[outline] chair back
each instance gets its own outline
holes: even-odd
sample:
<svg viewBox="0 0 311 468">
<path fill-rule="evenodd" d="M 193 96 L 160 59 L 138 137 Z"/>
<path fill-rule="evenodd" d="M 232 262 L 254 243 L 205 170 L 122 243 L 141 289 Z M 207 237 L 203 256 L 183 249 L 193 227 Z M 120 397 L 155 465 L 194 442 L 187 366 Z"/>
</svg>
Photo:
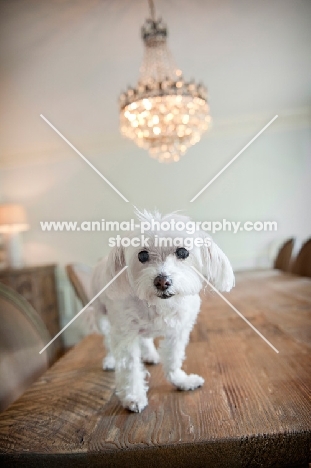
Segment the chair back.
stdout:
<svg viewBox="0 0 311 468">
<path fill-rule="evenodd" d="M 291 268 L 292 255 L 294 246 L 295 240 L 294 238 L 290 238 L 280 247 L 279 251 L 274 263 L 274 268 L 277 269 L 281 270 L 285 272 L 289 272 Z"/>
<path fill-rule="evenodd" d="M 310 238 L 303 244 L 292 265 L 291 270 L 292 273 L 302 276 L 311 277 L 311 238 Z"/>
<path fill-rule="evenodd" d="M 90 289 L 91 280 L 92 272 L 92 268 L 87 265 L 79 263 L 73 263 L 66 266 L 66 271 L 69 279 L 73 287 L 78 298 L 81 302 L 83 306 L 87 305 L 91 298 Z"/>
<path fill-rule="evenodd" d="M 52 345 L 40 355 L 39 352 L 51 339 L 44 323 L 39 315 L 25 299 L 15 291 L 1 283 L 0 284 L 0 387 L 0 411 L 3 411 L 21 395 L 39 376 L 45 372 L 55 357 Z"/>
</svg>

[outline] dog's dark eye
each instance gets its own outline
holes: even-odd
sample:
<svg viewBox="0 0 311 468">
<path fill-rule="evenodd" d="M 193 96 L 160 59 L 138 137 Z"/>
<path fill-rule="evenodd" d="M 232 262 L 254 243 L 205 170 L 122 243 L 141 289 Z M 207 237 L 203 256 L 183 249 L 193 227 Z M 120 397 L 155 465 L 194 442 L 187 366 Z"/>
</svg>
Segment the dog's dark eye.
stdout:
<svg viewBox="0 0 311 468">
<path fill-rule="evenodd" d="M 178 248 L 175 253 L 176 253 L 177 258 L 182 259 L 186 259 L 189 255 L 189 251 L 186 249 L 182 247 L 180 248 Z"/>
<path fill-rule="evenodd" d="M 138 258 L 141 263 L 144 263 L 148 261 L 149 259 L 149 255 L 148 251 L 142 251 L 138 253 Z"/>
</svg>

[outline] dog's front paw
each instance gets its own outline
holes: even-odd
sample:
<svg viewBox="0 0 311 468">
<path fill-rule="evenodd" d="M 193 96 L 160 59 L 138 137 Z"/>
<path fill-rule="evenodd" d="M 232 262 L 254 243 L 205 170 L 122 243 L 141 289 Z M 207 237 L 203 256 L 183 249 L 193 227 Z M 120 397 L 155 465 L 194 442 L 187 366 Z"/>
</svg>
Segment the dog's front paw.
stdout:
<svg viewBox="0 0 311 468">
<path fill-rule="evenodd" d="M 183 390 L 185 391 L 189 390 L 193 390 L 204 385 L 204 380 L 201 376 L 194 374 L 188 374 L 190 375 L 186 375 L 185 379 L 178 384 L 177 386 L 179 390 Z"/>
<path fill-rule="evenodd" d="M 145 396 L 137 397 L 133 397 L 125 398 L 122 402 L 122 406 L 127 409 L 133 412 L 137 412 L 140 413 L 148 404 L 148 400 L 146 396 L 144 395 Z"/>
<path fill-rule="evenodd" d="M 179 369 L 174 372 L 170 373 L 169 378 L 170 381 L 180 390 L 186 391 L 195 389 L 202 386 L 204 384 L 204 380 L 201 376 L 194 374 L 186 374 L 183 370 Z"/>
<path fill-rule="evenodd" d="M 109 354 L 103 359 L 103 361 L 102 365 L 104 370 L 111 371 L 115 370 L 115 359 L 113 355 Z"/>
</svg>

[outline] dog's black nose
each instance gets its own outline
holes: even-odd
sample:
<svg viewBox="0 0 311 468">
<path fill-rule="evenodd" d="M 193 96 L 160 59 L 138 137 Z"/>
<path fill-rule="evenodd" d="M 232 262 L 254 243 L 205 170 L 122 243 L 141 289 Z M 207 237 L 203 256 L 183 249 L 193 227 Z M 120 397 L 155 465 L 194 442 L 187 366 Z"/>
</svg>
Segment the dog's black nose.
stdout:
<svg viewBox="0 0 311 468">
<path fill-rule="evenodd" d="M 162 275 L 158 275 L 154 280 L 154 284 L 157 289 L 161 291 L 164 291 L 168 289 L 172 284 L 172 280 L 167 277 L 168 276 Z"/>
</svg>

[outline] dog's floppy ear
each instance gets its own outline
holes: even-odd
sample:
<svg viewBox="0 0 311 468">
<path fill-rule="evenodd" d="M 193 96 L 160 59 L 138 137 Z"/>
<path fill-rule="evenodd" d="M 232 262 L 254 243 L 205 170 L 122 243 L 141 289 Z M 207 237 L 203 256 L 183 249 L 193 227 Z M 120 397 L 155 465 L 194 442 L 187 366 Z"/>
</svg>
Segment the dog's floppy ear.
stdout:
<svg viewBox="0 0 311 468">
<path fill-rule="evenodd" d="M 124 249 L 121 245 L 120 247 L 113 247 L 110 252 L 107 258 L 106 263 L 106 272 L 105 277 L 107 282 L 113 280 L 116 275 L 126 266 Z M 112 298 L 118 299 L 129 294 L 131 290 L 128 277 L 128 272 L 126 269 L 118 278 L 114 280 L 112 284 L 107 288 L 107 295 Z"/>
<path fill-rule="evenodd" d="M 217 290 L 222 291 L 230 291 L 235 283 L 234 274 L 230 263 L 227 257 L 217 245 L 212 241 L 208 245 L 203 245 L 201 249 L 203 266 L 202 271 L 203 274 L 206 278 Z"/>
<path fill-rule="evenodd" d="M 107 258 L 107 273 L 111 276 L 111 280 L 120 270 L 126 266 L 125 261 L 124 247 L 120 246 L 118 247 L 114 247 L 111 249 L 109 254 Z"/>
</svg>

